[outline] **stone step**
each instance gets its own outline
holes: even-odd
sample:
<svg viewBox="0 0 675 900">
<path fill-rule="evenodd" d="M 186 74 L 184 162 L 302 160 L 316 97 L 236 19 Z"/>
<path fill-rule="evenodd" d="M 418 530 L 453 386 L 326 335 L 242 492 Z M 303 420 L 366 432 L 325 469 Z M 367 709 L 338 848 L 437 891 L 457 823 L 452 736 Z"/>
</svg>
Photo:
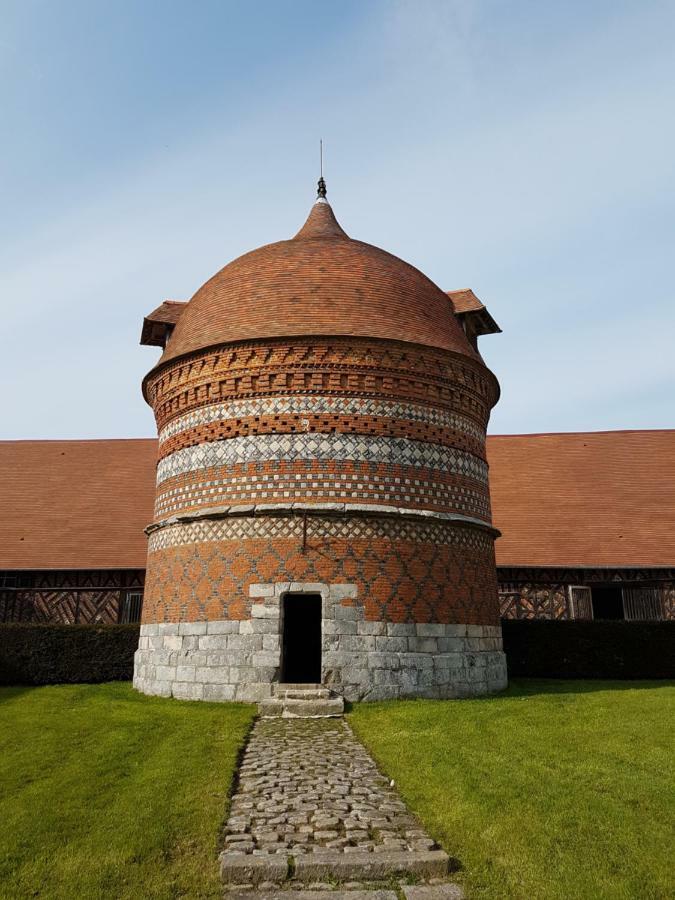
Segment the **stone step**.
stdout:
<svg viewBox="0 0 675 900">
<path fill-rule="evenodd" d="M 285 718 L 313 718 L 342 716 L 344 711 L 344 698 L 327 696 L 315 698 L 279 697 L 260 701 L 258 705 L 259 714 L 264 718 L 280 717 Z"/>
<path fill-rule="evenodd" d="M 292 699 L 311 700 L 328 699 L 331 695 L 331 691 L 326 688 L 320 688 L 318 689 L 312 689 L 304 690 L 296 689 L 279 692 L 276 696 L 280 699 Z"/>
<path fill-rule="evenodd" d="M 443 850 L 431 851 L 394 851 L 351 853 L 325 851 L 298 855 L 294 858 L 293 879 L 302 882 L 314 882 L 328 880 L 341 882 L 356 881 L 379 881 L 410 876 L 426 879 L 447 877 L 449 858 Z M 265 882 L 284 882 L 290 875 L 290 859 L 282 853 L 273 853 L 257 856 L 225 851 L 219 856 L 221 880 L 226 884 L 247 884 L 258 885 Z"/>
<path fill-rule="evenodd" d="M 326 696 L 330 696 L 330 690 L 320 683 L 276 683 L 272 685 L 272 692 L 274 696 L 284 696 L 290 694 L 312 692 L 321 692 Z"/>
</svg>

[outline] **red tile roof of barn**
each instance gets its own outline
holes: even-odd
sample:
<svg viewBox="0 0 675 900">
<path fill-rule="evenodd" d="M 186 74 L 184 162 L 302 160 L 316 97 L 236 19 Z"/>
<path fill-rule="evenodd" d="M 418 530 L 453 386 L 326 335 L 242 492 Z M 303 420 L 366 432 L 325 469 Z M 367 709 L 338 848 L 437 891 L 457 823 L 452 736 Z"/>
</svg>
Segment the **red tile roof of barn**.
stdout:
<svg viewBox="0 0 675 900">
<path fill-rule="evenodd" d="M 314 204 L 306 222 L 294 238 L 261 247 L 229 263 L 200 288 L 183 311 L 161 357 L 160 363 L 220 343 L 263 338 L 308 335 L 352 335 L 406 341 L 447 349 L 480 360 L 456 319 L 446 294 L 419 270 L 386 251 L 348 237 L 339 225 L 329 204 L 323 199 Z"/>
<path fill-rule="evenodd" d="M 498 566 L 608 567 L 675 567 L 675 430 L 489 436 L 488 443 L 494 522 L 504 535 L 496 543 Z M 144 568 L 147 542 L 142 530 L 152 519 L 157 440 L 132 440 L 0 442 L 0 569 L 59 568 Z"/>
<path fill-rule="evenodd" d="M 0 441 L 0 569 L 146 568 L 147 542 L 143 529 L 152 519 L 155 485 L 156 439 L 132 440 L 50 441 Z"/>
<path fill-rule="evenodd" d="M 494 524 L 504 534 L 496 543 L 497 563 L 502 566 L 675 567 L 675 431 L 669 430 L 491 436 L 487 442 Z"/>
</svg>

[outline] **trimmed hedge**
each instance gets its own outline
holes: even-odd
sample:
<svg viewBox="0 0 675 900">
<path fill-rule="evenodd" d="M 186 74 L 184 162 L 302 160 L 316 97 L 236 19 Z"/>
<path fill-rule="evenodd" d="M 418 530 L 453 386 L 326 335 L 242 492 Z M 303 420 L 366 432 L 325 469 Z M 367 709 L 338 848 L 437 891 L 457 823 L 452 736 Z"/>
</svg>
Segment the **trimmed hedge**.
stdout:
<svg viewBox="0 0 675 900">
<path fill-rule="evenodd" d="M 15 623 L 0 625 L 0 684 L 7 685 L 25 684 L 30 685 L 65 683 L 95 683 L 119 680 L 131 680 L 133 676 L 133 656 L 138 644 L 140 625 L 51 625 Z"/>
<path fill-rule="evenodd" d="M 651 622 L 604 621 L 563 621 L 502 619 L 504 646 L 510 676 L 564 678 L 632 679 L 675 679 L 675 621 Z"/>
</svg>

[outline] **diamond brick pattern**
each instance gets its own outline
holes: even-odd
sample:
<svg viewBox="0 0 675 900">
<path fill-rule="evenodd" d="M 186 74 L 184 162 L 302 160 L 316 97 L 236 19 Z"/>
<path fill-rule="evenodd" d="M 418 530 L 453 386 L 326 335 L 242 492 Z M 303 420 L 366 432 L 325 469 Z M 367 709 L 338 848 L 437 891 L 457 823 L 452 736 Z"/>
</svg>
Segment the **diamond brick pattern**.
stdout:
<svg viewBox="0 0 675 900">
<path fill-rule="evenodd" d="M 324 516 L 313 516 L 307 520 L 308 537 L 313 534 L 334 540 L 366 540 L 424 542 L 487 550 L 492 546 L 492 539 L 488 534 L 480 530 L 458 526 L 454 523 L 434 522 L 421 522 L 404 519 L 387 519 L 352 517 L 346 519 Z M 302 516 L 269 516 L 248 516 L 171 525 L 152 533 L 149 538 L 149 553 L 170 547 L 199 542 L 292 539 L 302 539 L 304 526 Z"/>
<path fill-rule="evenodd" d="M 308 517 L 304 554 L 302 518 L 261 516 L 173 525 L 151 534 L 143 622 L 199 621 L 205 619 L 249 619 L 251 612 L 250 585 L 278 581 L 281 572 L 288 581 L 356 584 L 365 619 L 369 621 L 451 623 L 498 625 L 497 588 L 491 537 L 483 531 L 453 523 L 424 523 L 383 519 Z"/>
<path fill-rule="evenodd" d="M 453 448 L 400 438 L 383 438 L 338 434 L 285 434 L 281 435 L 258 435 L 208 443 L 178 451 L 159 462 L 157 470 L 157 485 L 169 478 L 193 470 L 240 463 L 275 460 L 316 459 L 362 461 L 381 463 L 393 463 L 435 469 L 468 476 L 487 484 L 487 463 L 473 455 Z"/>
</svg>

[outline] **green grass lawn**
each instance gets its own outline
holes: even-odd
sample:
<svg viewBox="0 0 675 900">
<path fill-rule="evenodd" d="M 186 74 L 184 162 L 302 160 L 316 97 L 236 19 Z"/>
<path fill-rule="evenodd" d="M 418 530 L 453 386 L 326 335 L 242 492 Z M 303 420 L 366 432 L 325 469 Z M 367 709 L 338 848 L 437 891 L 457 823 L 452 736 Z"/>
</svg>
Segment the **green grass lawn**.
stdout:
<svg viewBox="0 0 675 900">
<path fill-rule="evenodd" d="M 250 706 L 182 702 L 141 696 L 127 684 L 113 684 L 0 689 L 0 898 L 135 898 L 220 897 L 216 853 L 218 834 L 224 818 L 236 758 L 256 709 Z"/>
<path fill-rule="evenodd" d="M 529 900 L 675 897 L 675 739 L 675 688 L 671 683 L 522 681 L 497 697 L 453 702 L 421 701 L 361 704 L 350 714 L 350 723 L 429 831 L 460 864 L 457 880 L 463 883 L 469 898 L 521 898 Z"/>
<path fill-rule="evenodd" d="M 498 697 L 474 701 L 361 704 L 350 715 L 350 722 L 430 832 L 462 866 L 456 877 L 464 883 L 469 898 L 520 898 L 524 900 L 675 897 L 673 866 L 675 791 L 673 782 L 675 686 L 654 683 L 520 682 Z M 255 710 L 248 706 L 180 702 L 139 696 L 126 684 L 0 689 L 0 898 L 220 898 L 215 851 L 236 759 Z"/>
</svg>

